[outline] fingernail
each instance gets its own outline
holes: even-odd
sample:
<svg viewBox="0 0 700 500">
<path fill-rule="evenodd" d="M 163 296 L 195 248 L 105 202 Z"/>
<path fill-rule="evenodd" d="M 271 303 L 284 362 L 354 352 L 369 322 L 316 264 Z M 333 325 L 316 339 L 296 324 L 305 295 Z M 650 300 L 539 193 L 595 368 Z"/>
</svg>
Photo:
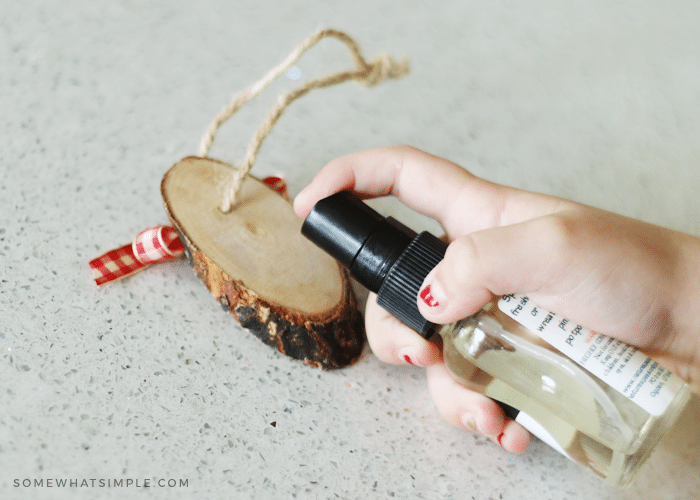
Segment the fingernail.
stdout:
<svg viewBox="0 0 700 500">
<path fill-rule="evenodd" d="M 497 440 L 498 444 L 502 447 L 503 447 L 503 438 L 505 437 L 505 433 L 500 433 L 502 434 L 498 435 Z"/>
<path fill-rule="evenodd" d="M 412 349 L 408 348 L 403 348 L 398 351 L 398 357 L 407 363 L 413 365 L 417 365 L 415 354 L 414 354 Z"/>
<path fill-rule="evenodd" d="M 478 428 L 476 423 L 476 419 L 475 415 L 471 413 L 466 413 L 462 418 L 462 423 L 470 430 L 474 432 L 481 432 Z"/>
<path fill-rule="evenodd" d="M 293 201 L 293 206 L 295 210 L 295 211 L 300 209 L 301 207 L 300 205 L 304 202 L 306 197 L 307 197 L 307 194 L 306 194 L 308 186 L 307 186 L 299 192 L 296 196 Z"/>
<path fill-rule="evenodd" d="M 437 307 L 444 301 L 441 290 L 437 285 L 433 284 L 429 284 L 423 288 L 420 292 L 419 296 L 422 301 L 428 306 L 432 308 Z"/>
</svg>

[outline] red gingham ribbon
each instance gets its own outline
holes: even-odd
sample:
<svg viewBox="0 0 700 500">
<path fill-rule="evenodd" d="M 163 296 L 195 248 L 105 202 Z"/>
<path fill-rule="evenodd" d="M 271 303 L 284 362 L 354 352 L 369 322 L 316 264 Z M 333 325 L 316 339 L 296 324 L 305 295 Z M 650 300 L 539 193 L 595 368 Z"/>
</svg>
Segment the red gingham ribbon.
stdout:
<svg viewBox="0 0 700 500">
<path fill-rule="evenodd" d="M 92 270 L 94 279 L 97 285 L 121 279 L 140 271 L 153 264 L 179 257 L 184 255 L 184 249 L 175 229 L 169 226 L 160 226 L 147 229 L 138 234 L 132 243 L 110 251 L 88 263 Z"/>
<path fill-rule="evenodd" d="M 153 264 L 180 257 L 184 254 L 184 248 L 175 229 L 169 226 L 158 226 L 144 230 L 138 234 L 132 243 L 110 251 L 99 257 L 90 261 L 89 265 L 92 270 L 94 280 L 98 286 L 106 283 L 124 278 L 144 269 Z M 280 176 L 269 176 L 262 179 L 265 184 L 282 195 L 285 199 L 289 200 L 286 181 Z"/>
<path fill-rule="evenodd" d="M 262 182 L 276 191 L 289 201 L 290 199 L 287 188 L 286 182 L 284 178 L 279 176 L 269 176 L 262 179 Z"/>
</svg>

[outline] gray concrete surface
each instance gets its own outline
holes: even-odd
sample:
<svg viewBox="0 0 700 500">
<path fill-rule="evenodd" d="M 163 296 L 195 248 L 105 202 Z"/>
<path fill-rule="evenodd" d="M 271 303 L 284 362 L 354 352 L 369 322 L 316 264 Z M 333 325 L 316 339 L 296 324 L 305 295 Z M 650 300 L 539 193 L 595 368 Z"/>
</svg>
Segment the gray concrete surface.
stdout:
<svg viewBox="0 0 700 500">
<path fill-rule="evenodd" d="M 432 405 L 421 368 L 385 366 L 368 353 L 353 367 L 330 373 L 317 371 L 278 355 L 240 328 L 214 301 L 185 262 L 170 262 L 99 290 L 92 283 L 87 261 L 128 241 L 141 229 L 167 221 L 158 188 L 164 172 L 182 157 L 195 153 L 205 127 L 231 96 L 262 76 L 299 42 L 321 27 L 337 27 L 356 37 L 368 57 L 383 51 L 411 58 L 412 72 L 408 78 L 369 90 L 350 84 L 314 92 L 292 106 L 262 148 L 254 174 L 285 173 L 293 195 L 328 161 L 345 153 L 381 145 L 407 143 L 450 159 L 490 180 L 567 197 L 694 234 L 700 234 L 700 34 L 697 2 L 587 2 L 573 6 L 551 1 L 513 2 L 446 1 L 252 2 L 214 0 L 154 2 L 85 0 L 4 2 L 0 7 L 0 498 L 8 499 L 156 498 L 691 499 L 700 492 L 700 408 L 697 399 L 672 436 L 661 446 L 630 491 L 615 492 L 537 441 L 521 456 L 510 456 L 489 441 L 448 426 Z M 223 127 L 210 156 L 229 162 L 240 160 L 251 135 L 277 95 L 296 84 L 285 77 Z M 338 42 L 327 41 L 297 64 L 304 78 L 344 67 L 349 60 Z M 436 226 L 387 200 L 376 205 L 420 229 Z M 139 486 L 114 486 L 113 480 L 139 480 Z M 58 480 L 77 481 L 78 487 L 60 487 Z"/>
</svg>

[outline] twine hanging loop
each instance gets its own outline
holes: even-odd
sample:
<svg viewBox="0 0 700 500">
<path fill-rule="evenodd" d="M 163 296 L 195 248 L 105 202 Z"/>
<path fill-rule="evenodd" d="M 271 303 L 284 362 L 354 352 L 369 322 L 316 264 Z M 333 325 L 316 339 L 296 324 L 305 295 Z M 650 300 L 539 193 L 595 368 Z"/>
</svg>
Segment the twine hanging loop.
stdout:
<svg viewBox="0 0 700 500">
<path fill-rule="evenodd" d="M 355 66 L 354 70 L 338 72 L 319 78 L 310 80 L 301 86 L 279 97 L 278 101 L 254 135 L 247 148 L 245 159 L 240 167 L 236 169 L 230 183 L 226 186 L 220 210 L 225 213 L 231 212 L 236 203 L 238 194 L 245 178 L 251 169 L 262 143 L 286 108 L 295 100 L 306 94 L 312 89 L 327 87 L 347 81 L 353 80 L 366 87 L 374 86 L 388 79 L 400 79 L 408 73 L 409 68 L 407 59 L 396 62 L 387 54 L 380 54 L 368 63 L 363 57 L 356 42 L 345 33 L 331 29 L 326 29 L 316 33 L 303 42 L 282 62 L 260 80 L 241 93 L 236 95 L 231 101 L 214 119 L 200 142 L 199 157 L 206 157 L 219 128 L 246 103 L 262 93 L 272 81 L 289 70 L 307 50 L 326 37 L 336 38 L 347 46 Z"/>
</svg>

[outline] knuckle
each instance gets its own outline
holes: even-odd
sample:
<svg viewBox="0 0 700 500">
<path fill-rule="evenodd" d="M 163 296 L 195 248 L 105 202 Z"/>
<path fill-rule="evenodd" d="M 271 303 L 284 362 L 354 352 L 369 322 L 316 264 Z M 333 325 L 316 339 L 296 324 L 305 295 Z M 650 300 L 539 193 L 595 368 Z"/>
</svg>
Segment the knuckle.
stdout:
<svg viewBox="0 0 700 500">
<path fill-rule="evenodd" d="M 401 144 L 394 146 L 395 151 L 400 153 L 409 154 L 416 153 L 420 151 L 416 148 L 410 145 L 406 144 Z"/>
<path fill-rule="evenodd" d="M 480 258 L 480 254 L 477 241 L 478 236 L 475 234 L 459 237 L 451 243 L 448 247 L 445 257 L 448 269 L 443 269 L 443 272 L 449 274 L 450 279 L 463 280 L 474 273 L 479 266 Z"/>
<path fill-rule="evenodd" d="M 567 214 L 558 213 L 543 218 L 539 220 L 537 230 L 541 237 L 542 241 L 547 242 L 548 247 L 553 250 L 570 248 L 575 245 L 580 236 L 580 225 L 576 223 L 575 219 Z"/>
</svg>

